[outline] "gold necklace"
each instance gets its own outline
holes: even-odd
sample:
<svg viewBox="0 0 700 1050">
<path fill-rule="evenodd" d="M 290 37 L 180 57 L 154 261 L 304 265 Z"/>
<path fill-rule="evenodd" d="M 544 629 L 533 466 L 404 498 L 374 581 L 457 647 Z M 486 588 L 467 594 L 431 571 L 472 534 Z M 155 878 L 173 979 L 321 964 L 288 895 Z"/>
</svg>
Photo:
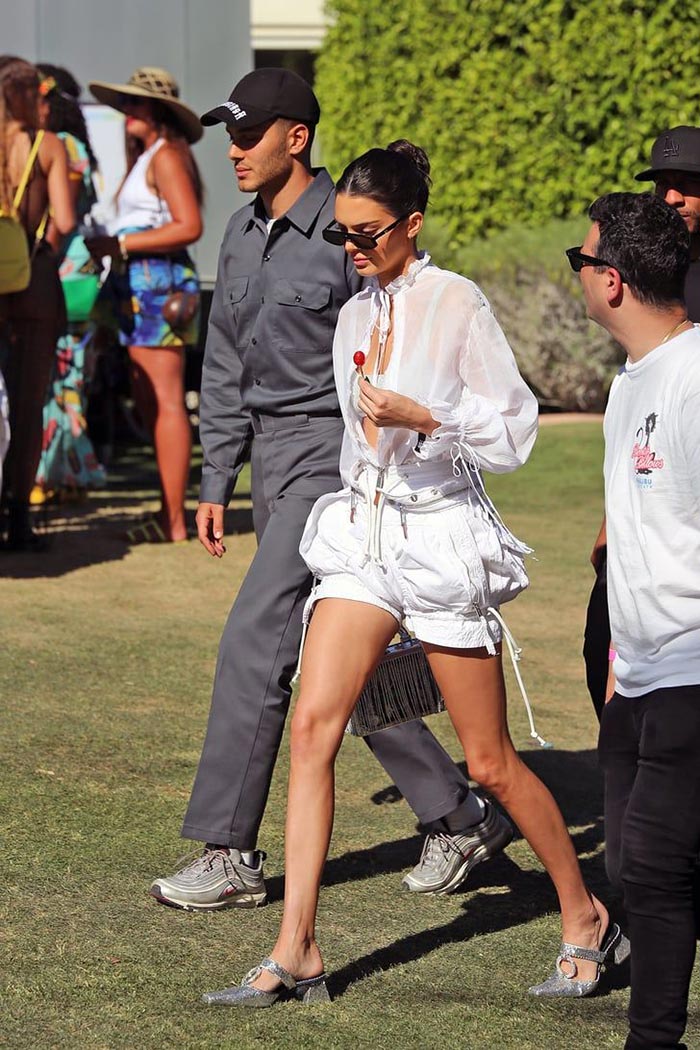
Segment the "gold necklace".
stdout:
<svg viewBox="0 0 700 1050">
<path fill-rule="evenodd" d="M 662 345 L 666 343 L 683 325 L 689 322 L 689 318 L 687 315 L 679 322 L 666 334 L 658 345 Z"/>
</svg>

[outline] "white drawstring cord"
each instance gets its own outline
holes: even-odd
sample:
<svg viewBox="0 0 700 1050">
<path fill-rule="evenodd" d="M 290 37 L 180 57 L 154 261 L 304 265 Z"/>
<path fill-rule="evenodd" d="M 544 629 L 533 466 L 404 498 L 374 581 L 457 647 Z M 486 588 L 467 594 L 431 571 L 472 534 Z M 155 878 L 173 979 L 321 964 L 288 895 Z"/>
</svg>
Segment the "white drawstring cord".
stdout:
<svg viewBox="0 0 700 1050">
<path fill-rule="evenodd" d="M 514 672 L 526 709 L 530 727 L 530 735 L 545 749 L 552 749 L 554 745 L 546 740 L 537 732 L 531 706 L 518 665 L 523 650 L 517 644 L 510 630 L 498 610 L 490 606 L 488 610 L 500 623 L 509 652 Z"/>
<path fill-rule="evenodd" d="M 365 497 L 367 508 L 367 525 L 364 550 L 361 565 L 363 566 L 368 562 L 376 564 L 381 568 L 385 568 L 382 555 L 381 531 L 383 514 L 386 498 L 384 490 L 379 487 L 380 478 L 373 489 L 369 474 L 364 471 Z"/>
<path fill-rule="evenodd" d="M 314 603 L 315 603 L 315 593 L 318 580 L 314 579 L 311 592 L 305 603 L 303 613 L 303 624 L 298 659 L 295 671 L 290 683 L 292 687 L 300 680 L 301 672 L 302 658 Z"/>
<path fill-rule="evenodd" d="M 459 466 L 460 462 L 470 478 L 475 493 L 483 508 L 492 519 L 494 523 L 503 533 L 509 546 L 520 554 L 532 554 L 534 550 L 514 536 L 506 525 L 488 494 L 485 488 L 478 459 L 474 451 L 468 443 L 460 441 L 454 441 L 450 451 L 454 476 L 458 477 L 462 472 Z"/>
</svg>

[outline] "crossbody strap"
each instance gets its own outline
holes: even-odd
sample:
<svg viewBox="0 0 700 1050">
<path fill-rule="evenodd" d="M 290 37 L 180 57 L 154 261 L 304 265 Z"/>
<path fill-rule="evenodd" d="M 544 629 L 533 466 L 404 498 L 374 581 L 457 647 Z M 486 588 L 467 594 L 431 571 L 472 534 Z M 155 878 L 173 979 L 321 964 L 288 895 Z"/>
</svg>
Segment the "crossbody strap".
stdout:
<svg viewBox="0 0 700 1050">
<path fill-rule="evenodd" d="M 35 246 L 44 239 L 50 216 L 50 209 L 48 206 L 41 221 L 35 232 L 34 239 L 34 246 Z"/>
<path fill-rule="evenodd" d="M 32 145 L 23 173 L 14 196 L 13 205 L 15 213 L 18 213 L 28 183 L 32 168 L 37 157 L 40 146 L 44 136 L 44 131 L 40 130 L 37 134 Z"/>
</svg>

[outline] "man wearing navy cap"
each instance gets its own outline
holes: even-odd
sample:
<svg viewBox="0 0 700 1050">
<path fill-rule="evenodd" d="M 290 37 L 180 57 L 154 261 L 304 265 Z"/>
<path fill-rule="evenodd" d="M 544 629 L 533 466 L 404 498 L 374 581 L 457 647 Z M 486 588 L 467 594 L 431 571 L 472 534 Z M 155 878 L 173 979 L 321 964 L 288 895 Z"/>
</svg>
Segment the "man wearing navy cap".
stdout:
<svg viewBox="0 0 700 1050">
<path fill-rule="evenodd" d="M 334 218 L 334 186 L 327 172 L 310 167 L 310 147 L 321 110 L 306 81 L 287 70 L 267 67 L 246 75 L 228 99 L 201 117 L 204 125 L 225 124 L 231 141 L 229 153 L 240 189 L 257 197 L 232 216 L 223 238 L 203 366 L 200 432 L 204 456 L 197 523 L 200 541 L 212 556 L 223 557 L 224 511 L 251 445 L 253 515 L 258 548 L 232 609 L 221 640 L 206 738 L 183 829 L 183 836 L 207 843 L 203 854 L 171 877 L 156 880 L 149 891 L 159 901 L 194 911 L 231 906 L 254 907 L 266 901 L 262 854 L 256 843 L 288 708 L 301 634 L 303 609 L 312 581 L 298 549 L 306 519 L 317 497 L 340 488 L 338 466 L 343 424 L 333 378 L 332 342 L 338 311 L 361 286 L 348 255 L 327 244 L 320 233 Z M 468 782 L 424 724 L 416 721 L 371 735 L 366 741 L 423 824 L 433 825 L 417 867 L 403 880 L 408 890 L 446 893 L 460 885 L 474 865 L 502 850 L 513 834 L 508 822 L 469 791 Z"/>
</svg>

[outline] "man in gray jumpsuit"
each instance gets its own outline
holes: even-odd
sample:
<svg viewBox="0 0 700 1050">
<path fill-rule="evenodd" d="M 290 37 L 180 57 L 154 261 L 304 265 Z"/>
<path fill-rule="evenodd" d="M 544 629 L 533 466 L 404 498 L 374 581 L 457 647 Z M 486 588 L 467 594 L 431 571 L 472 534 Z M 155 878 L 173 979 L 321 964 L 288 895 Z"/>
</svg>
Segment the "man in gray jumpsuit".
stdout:
<svg viewBox="0 0 700 1050">
<path fill-rule="evenodd" d="M 297 550 L 306 519 L 317 497 L 340 487 L 338 465 L 343 425 L 333 378 L 332 341 L 338 311 L 362 284 L 346 253 L 326 243 L 320 233 L 334 218 L 334 187 L 327 171 L 310 168 L 310 145 L 321 110 L 307 82 L 289 71 L 270 67 L 246 75 L 233 90 L 230 99 L 203 116 L 203 124 L 225 123 L 231 140 L 230 155 L 241 191 L 258 193 L 253 202 L 235 213 L 228 224 L 221 248 L 203 367 L 200 429 L 204 458 L 197 524 L 200 540 L 212 556 L 223 556 L 223 515 L 251 443 L 253 516 L 258 549 L 233 606 L 221 639 L 207 734 L 182 833 L 207 844 L 202 855 L 172 876 L 154 881 L 149 892 L 161 902 L 193 910 L 264 904 L 266 896 L 258 834 L 286 717 L 300 641 L 303 608 L 312 580 Z M 420 892 L 448 892 L 460 885 L 474 865 L 500 851 L 510 840 L 513 830 L 494 808 L 472 794 L 465 778 L 421 720 L 372 734 L 365 740 L 422 823 L 431 826 L 418 866 L 403 879 L 407 889 Z"/>
</svg>

